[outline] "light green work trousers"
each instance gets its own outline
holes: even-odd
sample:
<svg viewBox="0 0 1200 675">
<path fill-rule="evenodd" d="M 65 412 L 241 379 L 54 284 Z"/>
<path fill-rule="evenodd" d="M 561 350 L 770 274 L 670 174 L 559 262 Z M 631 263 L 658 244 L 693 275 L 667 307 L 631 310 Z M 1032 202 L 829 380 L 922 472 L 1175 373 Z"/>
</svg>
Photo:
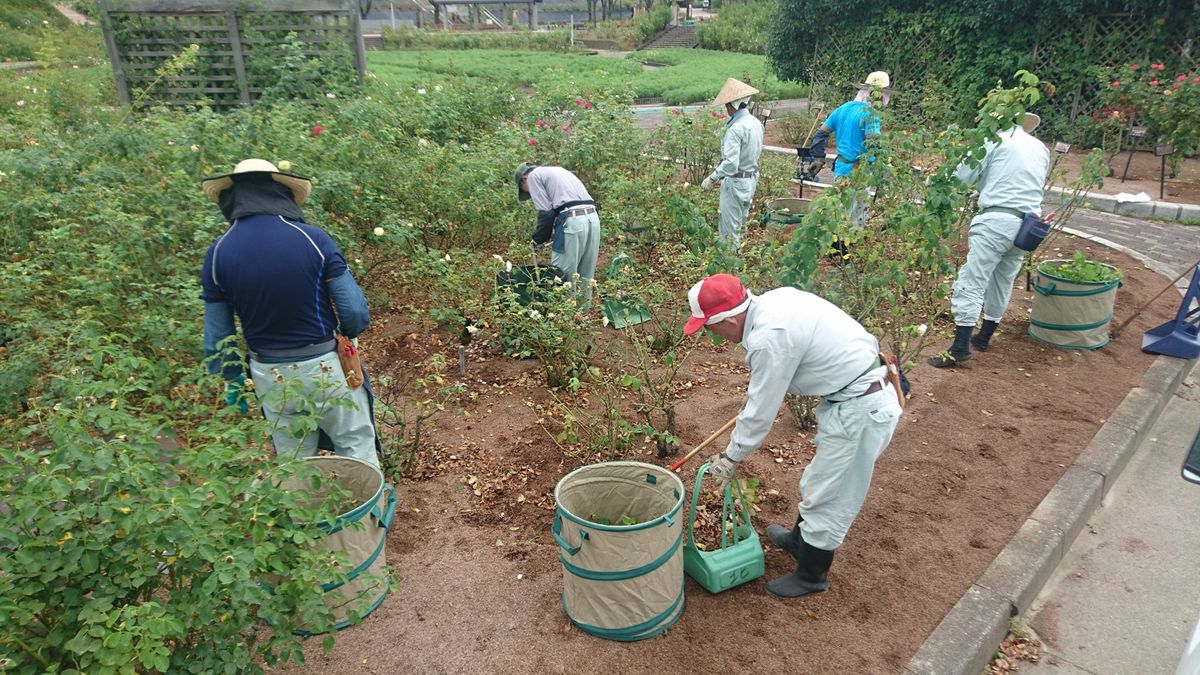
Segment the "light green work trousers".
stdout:
<svg viewBox="0 0 1200 675">
<path fill-rule="evenodd" d="M 735 249 L 740 248 L 740 230 L 749 212 L 756 189 L 758 179 L 757 175 L 741 178 L 723 178 L 720 185 L 718 226 L 719 238 Z"/>
<path fill-rule="evenodd" d="M 325 355 L 293 363 L 266 364 L 250 359 L 250 369 L 255 391 L 267 419 L 275 426 L 272 435 L 277 455 L 315 456 L 318 440 L 318 428 L 324 431 L 333 443 L 335 454 L 359 459 L 379 467 L 375 443 L 375 429 L 372 423 L 367 391 L 363 385 L 353 390 L 348 387 L 337 353 L 332 351 Z"/>
<path fill-rule="evenodd" d="M 556 244 L 552 249 L 551 261 L 563 276 L 563 281 L 575 283 L 576 295 L 585 309 L 589 306 L 593 293 L 591 282 L 595 275 L 601 236 L 599 216 L 596 212 L 591 214 L 566 218 L 561 225 L 563 229 L 561 252 Z M 574 279 L 575 274 L 579 275 L 579 279 Z"/>
<path fill-rule="evenodd" d="M 799 483 L 801 501 L 798 508 L 802 520 L 800 527 L 804 541 L 822 550 L 834 550 L 840 546 L 863 504 L 869 489 L 875 462 L 889 444 L 902 413 L 894 389 L 885 382 L 883 389 L 875 393 L 841 402 L 822 400 L 815 410 L 818 426 L 815 456 L 805 469 Z"/>
<path fill-rule="evenodd" d="M 957 326 L 975 326 L 982 310 L 985 319 L 998 322 L 1002 319 L 1011 297 L 1014 281 L 1020 270 L 1026 252 L 1012 244 L 1022 220 L 1014 215 L 1003 213 L 988 213 L 975 216 L 968 231 L 968 254 L 955 282 L 950 306 Z"/>
</svg>

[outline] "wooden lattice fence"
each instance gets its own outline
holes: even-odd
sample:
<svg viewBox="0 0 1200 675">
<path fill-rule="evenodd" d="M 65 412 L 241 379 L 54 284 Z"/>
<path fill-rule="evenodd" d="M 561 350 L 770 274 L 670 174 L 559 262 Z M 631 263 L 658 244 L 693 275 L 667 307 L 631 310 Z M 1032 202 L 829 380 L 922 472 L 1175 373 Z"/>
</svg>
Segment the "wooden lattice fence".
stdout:
<svg viewBox="0 0 1200 675">
<path fill-rule="evenodd" d="M 320 85 L 320 80 L 356 78 L 359 84 L 365 75 L 365 57 L 360 20 L 360 0 L 96 0 L 120 101 L 125 103 L 179 105 L 206 104 L 218 110 L 249 104 L 264 94 L 299 95 L 307 84 Z M 171 67 L 191 44 L 199 46 L 195 57 L 182 68 Z M 283 90 L 279 84 L 290 79 L 295 86 Z"/>
</svg>

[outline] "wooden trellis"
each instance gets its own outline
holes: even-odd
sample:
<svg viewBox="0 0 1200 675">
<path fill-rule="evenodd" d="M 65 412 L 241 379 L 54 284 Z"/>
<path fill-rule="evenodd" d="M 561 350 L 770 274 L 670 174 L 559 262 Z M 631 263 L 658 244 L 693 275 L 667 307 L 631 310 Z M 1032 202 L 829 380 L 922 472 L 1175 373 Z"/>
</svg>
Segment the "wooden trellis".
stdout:
<svg viewBox="0 0 1200 675">
<path fill-rule="evenodd" d="M 177 105 L 205 103 L 217 109 L 250 104 L 271 84 L 271 69 L 278 60 L 279 44 L 293 42 L 304 59 L 328 59 L 345 64 L 347 72 L 356 72 L 360 84 L 365 74 L 365 56 L 358 0 L 96 0 L 120 101 Z M 179 72 L 164 72 L 164 68 L 192 44 L 199 46 L 196 61 Z M 139 100 L 135 92 L 147 91 Z"/>
</svg>

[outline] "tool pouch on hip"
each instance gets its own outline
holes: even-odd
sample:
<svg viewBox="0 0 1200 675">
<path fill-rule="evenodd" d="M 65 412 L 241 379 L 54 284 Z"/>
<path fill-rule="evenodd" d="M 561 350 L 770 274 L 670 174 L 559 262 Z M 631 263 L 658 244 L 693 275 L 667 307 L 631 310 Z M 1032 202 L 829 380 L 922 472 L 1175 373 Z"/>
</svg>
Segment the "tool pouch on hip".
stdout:
<svg viewBox="0 0 1200 675">
<path fill-rule="evenodd" d="M 1040 216 L 1034 213 L 1024 213 L 1021 223 L 1013 241 L 1014 246 L 1022 250 L 1032 252 L 1041 244 L 1048 235 L 1050 230 L 1050 224 L 1043 221 Z"/>
<path fill-rule="evenodd" d="M 336 334 L 337 350 L 339 361 L 346 379 L 347 386 L 352 390 L 362 386 L 364 382 L 360 352 L 350 339 L 341 334 Z"/>
<path fill-rule="evenodd" d="M 568 216 L 566 210 L 559 213 L 555 220 L 552 241 L 552 250 L 556 253 L 565 253 L 565 223 Z"/>
</svg>

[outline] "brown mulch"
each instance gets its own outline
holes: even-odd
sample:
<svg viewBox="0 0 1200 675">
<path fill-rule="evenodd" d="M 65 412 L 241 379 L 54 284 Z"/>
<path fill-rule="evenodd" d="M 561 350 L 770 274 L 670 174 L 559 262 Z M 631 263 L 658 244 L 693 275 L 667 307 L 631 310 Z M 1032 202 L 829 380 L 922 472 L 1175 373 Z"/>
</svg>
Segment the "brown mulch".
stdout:
<svg viewBox="0 0 1200 675">
<path fill-rule="evenodd" d="M 400 589 L 361 625 L 338 633 L 335 649 L 326 655 L 316 639 L 305 645 L 309 666 L 282 669 L 326 673 L 691 673 L 700 672 L 791 673 L 898 673 L 946 613 L 991 562 L 1142 375 L 1155 356 L 1140 352 L 1141 333 L 1173 316 L 1179 298 L 1164 294 L 1114 342 L 1095 352 L 1068 351 L 1037 343 L 1025 335 L 1031 294 L 1019 287 L 991 350 L 954 370 L 937 370 L 921 363 L 909 375 L 915 389 L 895 438 L 879 461 L 868 501 L 833 563 L 830 593 L 784 602 L 765 593 L 762 579 L 713 596 L 688 579 L 685 614 L 666 636 L 629 644 L 600 640 L 571 627 L 561 607 L 562 572 L 558 549 L 550 535 L 554 485 L 577 464 L 556 447 L 540 423 L 547 400 L 536 362 L 505 359 L 491 349 L 475 352 L 466 379 L 475 398 L 464 402 L 471 416 L 438 415 L 426 433 L 432 445 L 418 458 L 416 476 L 398 485 L 401 504 L 388 539 L 387 559 L 399 575 Z M 683 380 L 691 383 L 677 407 L 684 449 L 689 449 L 739 411 L 748 373 L 736 349 L 705 347 L 684 366 Z M 769 522 L 793 523 L 800 472 L 813 454 L 812 433 L 799 431 L 784 409 L 762 449 L 747 460 L 747 472 L 761 479 L 762 504 L 753 521 L 761 534 Z M 1078 247 L 1126 271 L 1113 322 L 1118 324 L 1167 282 L 1125 255 L 1080 242 Z M 398 320 L 365 338 L 376 346 L 372 363 L 377 371 L 399 371 L 413 349 Z M 790 557 L 767 544 L 767 579 L 791 571 Z M 651 443 L 632 458 L 664 465 Z M 947 341 L 951 323 L 943 318 L 931 323 Z M 682 471 L 689 487 L 698 460 Z"/>
</svg>

